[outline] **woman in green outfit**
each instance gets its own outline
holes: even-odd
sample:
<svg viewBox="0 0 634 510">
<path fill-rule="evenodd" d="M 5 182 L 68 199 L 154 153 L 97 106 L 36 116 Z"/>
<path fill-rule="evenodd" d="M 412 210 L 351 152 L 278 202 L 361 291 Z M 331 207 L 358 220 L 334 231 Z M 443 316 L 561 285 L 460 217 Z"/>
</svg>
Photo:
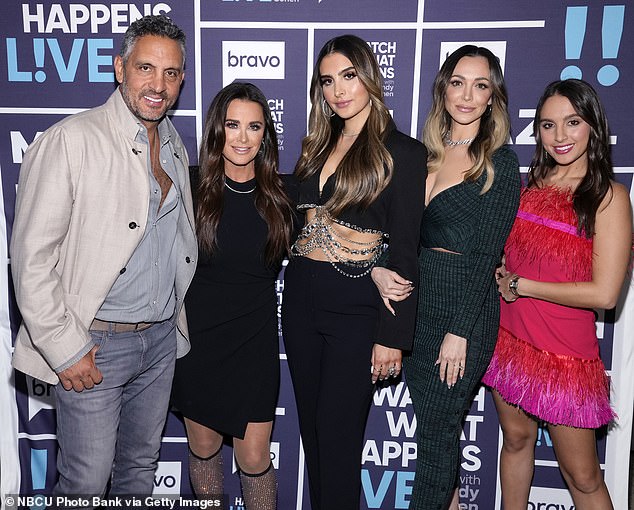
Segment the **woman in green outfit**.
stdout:
<svg viewBox="0 0 634 510">
<path fill-rule="evenodd" d="M 417 323 L 412 354 L 405 362 L 405 372 L 418 423 L 417 438 L 418 446 L 417 467 L 410 509 L 458 509 L 457 489 L 460 457 L 459 441 L 463 417 L 493 353 L 499 321 L 499 300 L 494 274 L 518 207 L 520 187 L 518 163 L 515 153 L 506 146 L 510 130 L 506 91 L 498 59 L 487 49 L 468 45 L 460 48 L 448 57 L 438 74 L 433 85 L 433 105 L 425 125 L 423 139 L 429 154 L 424 213 L 421 228 L 421 242 L 419 259 L 420 281 Z M 403 298 L 412 289 L 398 274 L 383 268 L 374 268 L 373 278 L 386 304 Z"/>
</svg>

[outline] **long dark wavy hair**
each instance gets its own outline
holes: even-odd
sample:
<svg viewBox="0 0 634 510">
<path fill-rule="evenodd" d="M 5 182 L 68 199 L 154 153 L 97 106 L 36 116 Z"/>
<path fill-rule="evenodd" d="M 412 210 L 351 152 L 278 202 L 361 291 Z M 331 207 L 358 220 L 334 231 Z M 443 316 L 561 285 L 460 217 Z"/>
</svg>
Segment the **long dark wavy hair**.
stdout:
<svg viewBox="0 0 634 510">
<path fill-rule="evenodd" d="M 278 264 L 289 249 L 292 226 L 292 209 L 278 173 L 278 144 L 273 122 L 266 97 L 254 84 L 234 82 L 223 88 L 214 98 L 207 113 L 199 158 L 199 182 L 194 191 L 197 203 L 196 216 L 196 224 L 199 246 L 207 254 L 213 254 L 217 243 L 217 230 L 223 210 L 223 197 L 225 186 L 225 179 L 223 151 L 226 139 L 224 126 L 229 105 L 234 100 L 244 100 L 258 103 L 262 109 L 265 127 L 262 146 L 254 161 L 256 183 L 255 204 L 257 210 L 268 226 L 268 233 L 265 251 L 265 260 L 269 265 Z"/>
<path fill-rule="evenodd" d="M 595 218 L 600 205 L 611 187 L 611 181 L 614 177 L 610 153 L 608 121 L 603 106 L 595 90 L 586 81 L 575 79 L 567 79 L 552 82 L 546 88 L 537 105 L 533 126 L 536 145 L 535 153 L 529 168 L 528 186 L 539 186 L 549 173 L 557 164 L 555 160 L 544 149 L 540 134 L 541 114 L 543 106 L 547 99 L 555 95 L 567 98 L 575 111 L 590 127 L 589 139 L 587 149 L 587 172 L 573 193 L 573 207 L 578 219 L 578 232 L 589 238 L 594 235 Z"/>
<path fill-rule="evenodd" d="M 471 45 L 463 45 L 448 56 L 435 78 L 432 89 L 432 107 L 425 123 L 423 134 L 423 142 L 428 150 L 428 170 L 433 173 L 442 165 L 445 155 L 445 138 L 450 132 L 452 119 L 445 107 L 446 92 L 457 64 L 464 57 L 484 57 L 488 63 L 490 74 L 489 80 L 492 94 L 491 98 L 492 102 L 480 119 L 479 131 L 467 150 L 474 164 L 465 174 L 465 180 L 477 180 L 486 170 L 487 176 L 481 193 L 489 191 L 494 179 L 494 170 L 492 160 L 493 152 L 508 142 L 510 134 L 510 121 L 508 111 L 508 96 L 501 67 L 498 59 L 488 48 Z"/>
<path fill-rule="evenodd" d="M 353 35 L 341 35 L 326 42 L 318 55 L 313 72 L 310 89 L 312 107 L 310 113 L 308 135 L 303 139 L 302 152 L 294 172 L 301 181 L 320 171 L 337 143 L 344 126 L 344 120 L 333 114 L 325 102 L 321 83 L 320 66 L 324 57 L 336 53 L 343 55 L 352 63 L 359 79 L 369 94 L 371 105 L 369 116 L 359 135 L 341 161 L 336 171 L 335 180 L 335 189 L 333 195 L 325 205 L 330 214 L 335 217 L 345 208 L 353 206 L 366 207 L 376 199 L 390 181 L 393 168 L 392 158 L 384 145 L 384 141 L 388 126 L 391 122 L 391 116 L 383 101 L 383 82 L 378 64 L 374 55 L 368 44 L 362 39 Z"/>
</svg>

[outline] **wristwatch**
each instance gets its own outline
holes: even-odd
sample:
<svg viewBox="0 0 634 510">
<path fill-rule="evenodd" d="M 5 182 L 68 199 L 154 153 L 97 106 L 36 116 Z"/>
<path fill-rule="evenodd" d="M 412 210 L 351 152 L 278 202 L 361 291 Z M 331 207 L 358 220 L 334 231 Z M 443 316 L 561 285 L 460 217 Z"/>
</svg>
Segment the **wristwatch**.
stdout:
<svg viewBox="0 0 634 510">
<path fill-rule="evenodd" d="M 520 297 L 518 290 L 518 284 L 520 277 L 520 276 L 516 274 L 512 276 L 512 277 L 509 281 L 508 287 L 510 292 L 516 297 Z"/>
</svg>

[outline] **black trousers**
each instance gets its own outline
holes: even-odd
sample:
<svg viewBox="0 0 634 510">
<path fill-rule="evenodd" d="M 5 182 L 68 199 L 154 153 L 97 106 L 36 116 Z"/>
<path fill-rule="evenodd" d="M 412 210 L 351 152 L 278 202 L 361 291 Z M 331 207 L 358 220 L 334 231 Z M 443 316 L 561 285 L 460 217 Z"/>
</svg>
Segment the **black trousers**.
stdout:
<svg viewBox="0 0 634 510">
<path fill-rule="evenodd" d="M 302 256 L 291 260 L 285 271 L 282 313 L 283 336 L 297 404 L 299 422 L 309 479 L 312 510 L 355 510 L 359 508 L 361 459 L 365 427 L 374 387 L 371 382 L 371 355 L 379 305 L 379 295 L 369 275 L 352 279 L 337 272 L 330 263 L 314 261 Z"/>
</svg>

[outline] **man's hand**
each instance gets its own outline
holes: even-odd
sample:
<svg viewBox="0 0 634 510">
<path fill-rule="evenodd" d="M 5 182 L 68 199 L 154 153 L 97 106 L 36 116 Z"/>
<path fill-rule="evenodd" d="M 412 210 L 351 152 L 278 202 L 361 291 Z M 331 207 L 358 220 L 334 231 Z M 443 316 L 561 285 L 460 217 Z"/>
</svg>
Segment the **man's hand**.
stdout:
<svg viewBox="0 0 634 510">
<path fill-rule="evenodd" d="M 75 364 L 60 372 L 58 376 L 64 389 L 68 391 L 72 389 L 77 392 L 81 392 L 85 389 L 91 389 L 95 384 L 99 384 L 103 378 L 100 370 L 96 367 L 95 360 L 95 354 L 99 346 L 95 346 Z"/>
</svg>

